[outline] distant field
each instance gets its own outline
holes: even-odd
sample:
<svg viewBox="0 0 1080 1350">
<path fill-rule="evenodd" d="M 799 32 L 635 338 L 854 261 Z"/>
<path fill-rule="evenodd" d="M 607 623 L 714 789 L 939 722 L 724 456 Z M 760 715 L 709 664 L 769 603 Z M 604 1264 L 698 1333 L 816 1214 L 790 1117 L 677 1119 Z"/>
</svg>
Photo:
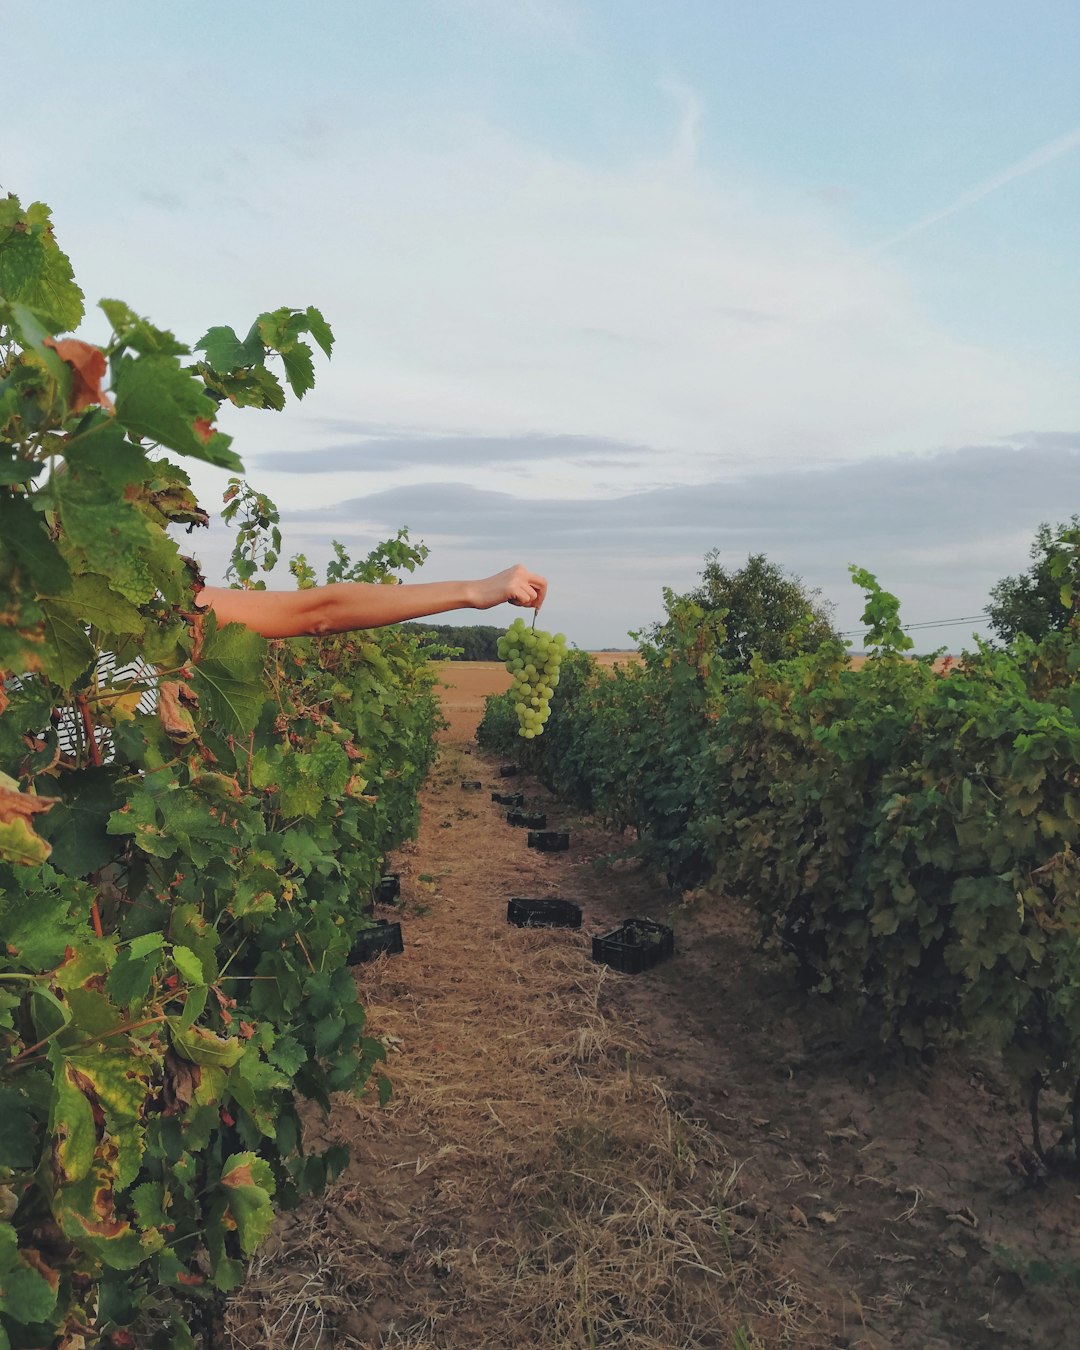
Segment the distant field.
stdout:
<svg viewBox="0 0 1080 1350">
<path fill-rule="evenodd" d="M 455 661 L 445 663 L 442 668 L 442 709 L 450 724 L 449 731 L 445 735 L 452 740 L 470 739 L 474 734 L 487 696 L 503 692 L 510 687 L 510 677 L 502 663 L 481 661 Z M 610 667 L 620 663 L 641 661 L 637 651 L 592 653 L 599 665 Z"/>
</svg>

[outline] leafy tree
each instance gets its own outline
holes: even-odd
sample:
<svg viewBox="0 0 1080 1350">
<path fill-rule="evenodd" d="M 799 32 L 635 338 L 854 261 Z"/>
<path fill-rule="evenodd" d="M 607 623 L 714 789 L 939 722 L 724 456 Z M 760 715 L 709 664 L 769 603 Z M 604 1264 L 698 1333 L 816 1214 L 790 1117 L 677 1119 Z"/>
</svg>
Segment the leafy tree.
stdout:
<svg viewBox="0 0 1080 1350">
<path fill-rule="evenodd" d="M 1060 550 L 1059 542 L 1066 532 L 1080 530 L 1080 514 L 1074 514 L 1068 525 L 1060 524 L 1054 529 L 1047 521 L 1040 524 L 1030 547 L 1031 567 L 1022 574 L 1003 578 L 991 588 L 991 603 L 988 607 L 991 626 L 1005 644 L 1023 634 L 1039 642 L 1052 632 L 1063 631 L 1068 625 L 1073 610 L 1062 601 L 1060 579 L 1054 570 L 1054 558 Z"/>
<path fill-rule="evenodd" d="M 505 629 L 487 625 L 446 625 L 426 624 L 403 624 L 404 629 L 419 634 L 421 649 L 438 648 L 440 655 L 452 650 L 451 659 L 463 661 L 499 661 L 497 644 Z"/>
<path fill-rule="evenodd" d="M 770 662 L 797 654 L 815 652 L 827 643 L 842 640 L 831 620 L 832 605 L 820 599 L 820 590 L 808 588 L 799 577 L 789 573 L 762 554 L 750 554 L 744 566 L 731 572 L 721 564 L 717 549 L 706 555 L 700 583 L 686 598 L 710 614 L 723 613 L 723 633 L 717 651 L 731 670 L 746 671 L 755 652 Z M 657 625 L 651 636 L 665 646 L 668 623 Z"/>
</svg>

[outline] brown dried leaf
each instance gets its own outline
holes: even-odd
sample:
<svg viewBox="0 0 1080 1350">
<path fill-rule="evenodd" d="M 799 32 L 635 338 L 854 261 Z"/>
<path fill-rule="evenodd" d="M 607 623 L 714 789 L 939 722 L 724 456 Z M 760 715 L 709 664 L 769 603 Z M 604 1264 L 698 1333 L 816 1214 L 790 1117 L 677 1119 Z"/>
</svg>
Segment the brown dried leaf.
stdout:
<svg viewBox="0 0 1080 1350">
<path fill-rule="evenodd" d="M 188 745 L 198 737 L 190 708 L 199 706 L 197 697 L 187 685 L 179 681 L 163 681 L 159 688 L 158 715 L 165 733 L 175 744 Z"/>
<path fill-rule="evenodd" d="M 162 1100 L 163 1104 L 162 1116 L 170 1116 L 184 1114 L 191 1105 L 202 1076 L 202 1071 L 199 1065 L 182 1059 L 170 1047 L 165 1053 L 163 1064 Z"/>
<path fill-rule="evenodd" d="M 20 819 L 28 822 L 33 815 L 48 811 L 60 798 L 44 797 L 20 791 L 17 782 L 6 774 L 0 773 L 0 824 L 8 824 Z"/>
<path fill-rule="evenodd" d="M 107 373 L 107 363 L 104 354 L 100 348 L 75 338 L 57 340 L 47 336 L 44 340 L 46 346 L 52 347 L 63 361 L 71 367 L 74 375 L 69 402 L 71 411 L 77 412 L 93 404 L 111 410 L 113 406 L 112 401 L 103 391 L 101 385 Z"/>
</svg>

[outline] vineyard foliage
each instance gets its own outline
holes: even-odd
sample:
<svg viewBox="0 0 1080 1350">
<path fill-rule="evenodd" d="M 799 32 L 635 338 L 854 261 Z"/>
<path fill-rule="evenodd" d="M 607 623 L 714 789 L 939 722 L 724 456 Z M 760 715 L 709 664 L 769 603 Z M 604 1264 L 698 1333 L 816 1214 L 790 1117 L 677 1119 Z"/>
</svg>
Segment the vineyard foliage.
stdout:
<svg viewBox="0 0 1080 1350">
<path fill-rule="evenodd" d="M 756 656 L 743 674 L 720 662 L 722 615 L 668 594 L 662 642 L 642 643 L 643 662 L 601 671 L 582 653 L 567 658 L 544 738 L 521 747 L 505 695 L 488 702 L 480 742 L 528 761 L 559 793 L 636 835 L 641 852 L 683 889 L 709 884 L 749 900 L 766 940 L 789 959 L 806 987 L 831 996 L 879 1027 L 882 1038 L 923 1052 L 967 1035 L 1002 1049 L 1035 1103 L 1044 1084 L 1066 1092 L 1080 1118 L 1080 874 L 1080 635 L 1076 623 L 1038 643 L 1023 637 L 1004 651 L 981 647 L 940 675 L 929 660 L 911 660 L 896 601 L 865 571 L 852 569 L 867 598 L 869 660 L 855 670 L 840 642 L 794 659 L 768 664 Z M 1067 531 L 1055 551 L 1055 575 L 1065 604 L 1074 603 L 1080 532 Z"/>
<path fill-rule="evenodd" d="M 44 206 L 0 202 L 0 791 L 0 1347 L 184 1346 L 213 1302 L 238 1283 L 277 1208 L 319 1189 L 345 1162 L 342 1150 L 308 1151 L 297 1104 L 376 1081 L 385 1096 L 381 1045 L 368 1035 L 346 958 L 388 851 L 416 828 L 418 787 L 433 754 L 433 679 L 413 637 L 393 629 L 281 644 L 193 612 L 196 576 L 168 528 L 206 523 L 184 469 L 161 451 L 239 471 L 240 461 L 215 423 L 219 402 L 274 410 L 313 385 L 313 342 L 329 356 L 333 335 L 317 309 L 264 312 L 241 340 L 230 328 L 212 327 L 193 351 L 116 300 L 100 304 L 112 333 L 104 347 L 63 336 L 83 320 L 83 300 Z M 232 574 L 245 585 L 281 548 L 273 505 L 236 480 L 228 491 L 238 533 Z M 403 532 L 356 565 L 339 548 L 332 578 L 387 582 L 424 559 Z M 295 566 L 301 585 L 315 580 L 302 558 Z"/>
</svg>

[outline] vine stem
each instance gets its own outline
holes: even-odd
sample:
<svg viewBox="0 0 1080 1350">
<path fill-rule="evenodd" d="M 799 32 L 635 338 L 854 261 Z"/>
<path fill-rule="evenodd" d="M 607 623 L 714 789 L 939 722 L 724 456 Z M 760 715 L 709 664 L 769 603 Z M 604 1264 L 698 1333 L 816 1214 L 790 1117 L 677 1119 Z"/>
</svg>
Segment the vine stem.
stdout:
<svg viewBox="0 0 1080 1350">
<path fill-rule="evenodd" d="M 155 1016 L 119 1025 L 111 1030 L 79 1043 L 70 1049 L 77 1051 L 84 1049 L 117 1035 L 123 1034 L 166 1021 L 168 1014 L 162 1013 Z M 65 1028 L 61 1027 L 37 1043 L 27 1048 L 11 1061 L 9 1067 L 19 1067 L 32 1062 L 31 1056 L 38 1059 L 44 1057 L 39 1055 L 35 1056 L 35 1052 L 55 1038 Z"/>
<path fill-rule="evenodd" d="M 101 750 L 96 738 L 94 724 L 90 714 L 87 698 L 85 694 L 78 694 L 76 698 L 76 704 L 87 739 L 87 753 L 91 766 L 98 767 L 102 764 Z M 91 903 L 91 919 L 95 934 L 99 939 L 104 936 L 97 896 Z"/>
<path fill-rule="evenodd" d="M 1080 1077 L 1074 1086 L 1071 1103 L 1071 1109 L 1073 1129 L 1073 1140 L 1074 1156 L 1080 1162 Z"/>
<path fill-rule="evenodd" d="M 1030 1081 L 1028 1102 L 1032 1136 L 1033 1149 L 1040 1162 L 1046 1164 L 1046 1155 L 1042 1145 L 1040 1117 L 1040 1096 L 1044 1084 L 1043 1075 L 1039 1072 L 1035 1072 Z"/>
</svg>

